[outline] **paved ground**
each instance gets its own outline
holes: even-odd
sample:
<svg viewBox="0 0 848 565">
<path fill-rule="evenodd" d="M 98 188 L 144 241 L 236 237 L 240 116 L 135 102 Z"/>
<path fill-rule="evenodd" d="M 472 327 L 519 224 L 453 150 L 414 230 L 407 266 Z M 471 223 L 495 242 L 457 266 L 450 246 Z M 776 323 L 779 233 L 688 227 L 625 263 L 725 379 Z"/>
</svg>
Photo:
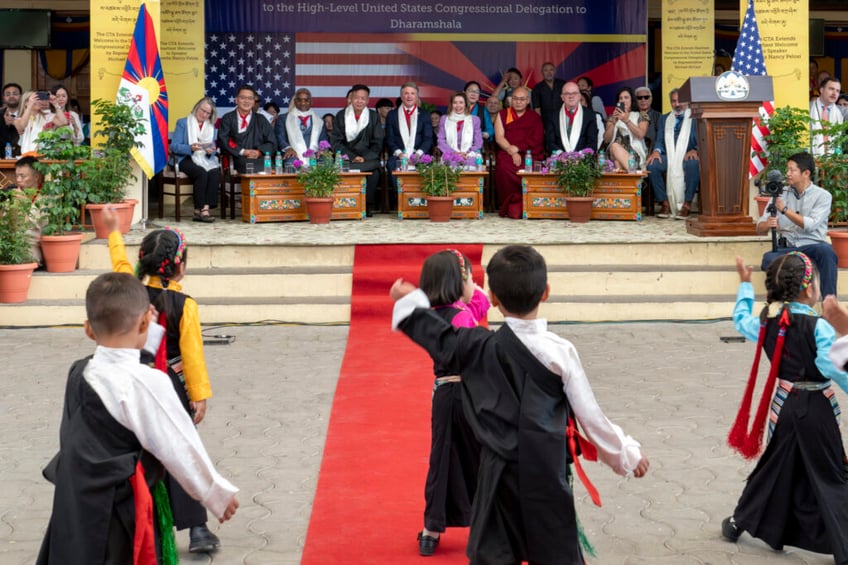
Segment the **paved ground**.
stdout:
<svg viewBox="0 0 848 565">
<path fill-rule="evenodd" d="M 831 563 L 832 558 L 791 549 L 778 553 L 744 535 L 738 544 L 728 544 L 719 538 L 719 521 L 731 512 L 750 466 L 726 449 L 724 439 L 736 409 L 752 359 L 753 344 L 723 343 L 718 338 L 734 334 L 729 322 L 687 324 L 618 324 L 553 326 L 553 330 L 575 341 L 600 401 L 610 418 L 640 440 L 653 465 L 647 478 L 623 480 L 601 465 L 588 464 L 588 472 L 603 496 L 604 508 L 593 508 L 581 486 L 577 488 L 579 514 L 600 555 L 592 563 L 712 564 Z M 240 513 L 230 522 L 217 528 L 224 549 L 212 557 L 188 555 L 186 534 L 177 537 L 183 563 L 298 564 L 305 537 L 333 394 L 347 334 L 347 327 L 274 327 L 213 328 L 206 333 L 224 333 L 237 336 L 233 344 L 207 347 L 207 361 L 212 370 L 216 394 L 200 431 L 217 466 L 242 489 Z M 79 328 L 0 330 L 0 346 L 5 360 L 0 383 L 0 481 L 0 564 L 26 564 L 33 562 L 49 515 L 52 489 L 40 476 L 40 470 L 57 449 L 59 419 L 66 371 L 71 361 L 93 350 Z M 368 563 L 361 556 L 350 563 Z"/>
</svg>

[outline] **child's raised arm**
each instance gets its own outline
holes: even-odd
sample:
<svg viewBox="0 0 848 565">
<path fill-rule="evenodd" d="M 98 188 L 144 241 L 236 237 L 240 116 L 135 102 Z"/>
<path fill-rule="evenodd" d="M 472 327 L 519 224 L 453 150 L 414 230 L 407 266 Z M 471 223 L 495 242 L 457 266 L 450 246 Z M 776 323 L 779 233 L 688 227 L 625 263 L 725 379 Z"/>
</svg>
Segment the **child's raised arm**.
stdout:
<svg viewBox="0 0 848 565">
<path fill-rule="evenodd" d="M 746 265 L 743 258 L 737 255 L 736 260 L 736 266 L 738 274 L 739 274 L 740 282 L 752 282 L 752 277 L 753 267 L 749 265 Z"/>
<path fill-rule="evenodd" d="M 393 284 L 390 290 L 390 295 L 393 300 L 396 301 L 413 291 L 416 290 L 416 286 L 409 282 L 405 281 L 401 278 L 398 278 Z"/>
</svg>

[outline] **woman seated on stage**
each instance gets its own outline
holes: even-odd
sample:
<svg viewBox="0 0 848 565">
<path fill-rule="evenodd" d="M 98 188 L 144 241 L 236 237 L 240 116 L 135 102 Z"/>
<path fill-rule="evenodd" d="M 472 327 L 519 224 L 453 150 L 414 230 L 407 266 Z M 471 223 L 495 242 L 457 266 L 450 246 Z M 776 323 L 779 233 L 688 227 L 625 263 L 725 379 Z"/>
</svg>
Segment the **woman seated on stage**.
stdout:
<svg viewBox="0 0 848 565">
<path fill-rule="evenodd" d="M 186 174 L 193 183 L 194 221 L 208 223 L 214 222 L 215 218 L 210 215 L 210 209 L 217 207 L 217 198 L 221 176 L 221 169 L 216 153 L 215 139 L 216 140 L 215 124 L 217 120 L 215 101 L 207 96 L 198 101 L 188 116 L 177 121 L 170 147 L 180 171 Z"/>
<path fill-rule="evenodd" d="M 468 114 L 468 100 L 465 92 L 456 92 L 451 97 L 449 101 L 450 112 L 446 115 L 441 117 L 437 135 L 437 145 L 443 156 L 450 154 L 456 154 L 465 159 L 467 165 L 473 165 L 477 154 L 481 153 L 483 142 L 479 117 Z"/>
<path fill-rule="evenodd" d="M 617 170 L 628 171 L 628 160 L 632 149 L 634 155 L 636 169 L 645 170 L 646 151 L 645 138 L 650 120 L 647 115 L 634 110 L 635 95 L 630 87 L 623 87 L 618 92 L 616 98 L 617 102 L 614 112 L 607 120 L 604 136 L 604 142 L 609 144 L 608 153 L 610 157 L 614 162 Z"/>
</svg>

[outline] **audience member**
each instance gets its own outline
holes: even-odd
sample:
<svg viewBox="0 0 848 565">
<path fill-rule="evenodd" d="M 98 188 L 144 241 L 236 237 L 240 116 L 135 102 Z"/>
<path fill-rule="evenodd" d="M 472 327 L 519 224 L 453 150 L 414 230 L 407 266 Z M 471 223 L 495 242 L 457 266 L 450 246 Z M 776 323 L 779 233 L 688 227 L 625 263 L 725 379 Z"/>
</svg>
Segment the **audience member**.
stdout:
<svg viewBox="0 0 848 565">
<path fill-rule="evenodd" d="M 37 153 L 38 149 L 36 140 L 39 134 L 45 129 L 68 126 L 68 119 L 64 112 L 54 113 L 51 108 L 52 95 L 44 91 L 40 93 L 31 91 L 22 96 L 24 109 L 15 120 L 15 125 L 20 135 L 19 142 L 22 155 Z"/>
<path fill-rule="evenodd" d="M 499 215 L 517 219 L 521 218 L 523 214 L 521 183 L 518 171 L 524 168 L 525 156 L 529 153 L 532 160 L 540 160 L 544 158 L 544 130 L 540 116 L 529 109 L 530 91 L 527 87 L 517 87 L 513 93 L 513 106 L 505 109 L 499 113 L 495 123 L 495 139 L 498 146 L 495 170 L 495 181 L 499 202 Z"/>
<path fill-rule="evenodd" d="M 599 133 L 595 112 L 590 109 L 584 109 L 580 102 L 581 94 L 576 82 L 565 82 L 561 90 L 561 99 L 563 103 L 554 120 L 551 128 L 546 131 L 546 149 L 551 153 L 558 151 L 572 152 L 579 151 L 585 148 L 596 150 Z"/>
<path fill-rule="evenodd" d="M 492 125 L 491 126 L 492 136 L 490 141 L 494 142 L 494 125 L 497 119 L 498 115 L 503 108 L 501 101 L 497 97 L 491 96 L 486 100 L 486 110 L 489 114 L 489 117 Z"/>
<path fill-rule="evenodd" d="M 211 223 L 216 220 L 210 213 L 210 209 L 217 207 L 217 200 L 221 179 L 221 171 L 215 144 L 215 124 L 217 120 L 216 104 L 212 98 L 204 97 L 197 102 L 188 116 L 177 120 L 170 147 L 180 171 L 186 174 L 193 183 L 194 221 L 199 222 Z"/>
<path fill-rule="evenodd" d="M 660 113 L 652 107 L 653 100 L 652 96 L 652 92 L 650 88 L 646 86 L 641 86 L 635 89 L 636 104 L 639 112 L 647 115 L 649 119 L 649 123 L 645 138 L 648 151 L 655 145 L 658 135 L 659 121 L 661 117 Z"/>
<path fill-rule="evenodd" d="M 296 160 L 304 161 L 304 152 L 309 149 L 318 152 L 320 141 L 329 141 L 325 126 L 325 120 L 320 120 L 315 112 L 311 109 L 312 99 L 310 89 L 300 88 L 294 92 L 293 104 L 285 115 L 279 118 L 274 129 L 278 147 L 287 165 Z"/>
<path fill-rule="evenodd" d="M 848 93 L 842 93 L 837 101 L 837 105 L 842 113 L 843 115 L 843 122 L 848 120 Z"/>
<path fill-rule="evenodd" d="M 659 122 L 657 138 L 652 152 L 646 161 L 648 176 L 651 182 L 656 200 L 661 206 L 658 218 L 669 218 L 673 213 L 675 218 L 684 219 L 689 215 L 693 198 L 699 184 L 699 161 L 696 125 L 692 118 L 688 103 L 680 102 L 678 89 L 673 89 L 669 95 L 673 111 L 662 116 Z"/>
<path fill-rule="evenodd" d="M 842 111 L 835 105 L 841 93 L 841 84 L 839 80 L 828 76 L 820 84 L 820 95 L 810 103 L 811 133 L 813 137 L 811 144 L 813 155 L 818 156 L 831 153 L 833 148 L 827 135 L 820 132 L 833 125 L 843 124 L 844 119 Z"/>
<path fill-rule="evenodd" d="M 439 132 L 440 122 L 443 115 L 440 111 L 436 110 L 432 110 L 430 114 L 431 125 L 433 129 L 434 137 L 436 137 Z"/>
<path fill-rule="evenodd" d="M 273 101 L 268 101 L 270 102 L 265 103 L 263 107 L 264 113 L 272 117 L 269 122 L 273 128 L 275 126 L 280 114 L 280 108 L 277 103 Z"/>
<path fill-rule="evenodd" d="M 3 105 L 1 109 L 3 116 L 3 122 L 0 126 L 0 144 L 4 147 L 7 142 L 11 144 L 14 154 L 19 154 L 19 133 L 15 125 L 15 119 L 19 116 L 20 109 L 22 90 L 21 86 L 15 83 L 7 83 L 2 87 Z"/>
<path fill-rule="evenodd" d="M 335 116 L 330 113 L 325 113 L 322 117 L 324 124 L 324 128 L 328 135 L 334 128 L 334 124 Z"/>
<path fill-rule="evenodd" d="M 258 97 L 253 87 L 245 84 L 238 87 L 235 96 L 236 108 L 223 116 L 219 125 L 218 138 L 218 147 L 233 159 L 233 163 L 238 173 L 245 174 L 247 163 L 253 163 L 254 171 L 258 172 L 263 169 L 265 153 L 274 154 L 277 148 L 273 130 L 267 119 L 262 115 L 254 112 L 255 103 Z"/>
<path fill-rule="evenodd" d="M 40 244 L 41 231 L 47 223 L 47 219 L 42 209 L 44 203 L 38 200 L 38 194 L 43 183 L 43 175 L 34 168 L 38 161 L 34 156 L 23 156 L 15 162 L 15 187 L 11 189 L 15 198 L 33 198 L 34 205 L 30 213 L 31 228 L 27 230 L 27 237 L 29 241 L 31 255 L 39 265 L 43 265 L 43 259 Z M 23 191 L 32 191 L 35 196 L 29 195 Z"/>
<path fill-rule="evenodd" d="M 510 106 L 511 98 L 515 89 L 521 86 L 522 76 L 521 72 L 515 67 L 509 69 L 503 74 L 502 79 L 492 94 L 492 96 L 500 99 L 503 103 L 505 108 Z"/>
<path fill-rule="evenodd" d="M 438 147 L 443 156 L 450 154 L 455 154 L 466 160 L 466 165 L 473 165 L 476 157 L 482 150 L 483 140 L 479 118 L 474 115 L 470 115 L 468 111 L 468 101 L 465 92 L 456 92 L 451 97 L 449 101 L 450 112 L 441 118 L 438 133 Z M 470 159 L 469 154 L 474 154 Z"/>
<path fill-rule="evenodd" d="M 388 112 L 386 120 L 386 142 L 389 154 L 387 164 L 390 190 L 389 205 L 392 209 L 396 208 L 397 191 L 396 180 L 392 174 L 398 167 L 403 158 L 409 159 L 413 154 L 419 155 L 428 154 L 432 151 L 434 139 L 432 125 L 426 112 L 419 109 L 419 88 L 414 82 L 407 82 L 400 87 L 401 103 L 399 107 Z"/>
<path fill-rule="evenodd" d="M 580 94 L 582 107 L 591 115 L 593 115 L 595 119 L 598 133 L 596 145 L 596 149 L 599 150 L 603 144 L 603 135 L 600 133 L 604 131 L 604 118 L 592 109 L 591 102 L 591 97 L 588 93 L 581 91 Z"/>
<path fill-rule="evenodd" d="M 601 98 L 593 95 L 593 82 L 591 78 L 587 76 L 582 76 L 576 81 L 581 92 L 586 92 L 591 98 L 591 106 L 595 112 L 601 115 L 604 120 L 607 118 L 606 110 L 603 102 Z"/>
<path fill-rule="evenodd" d="M 51 96 L 51 104 L 54 112 L 59 113 L 64 113 L 69 125 L 72 129 L 73 133 L 73 140 L 75 145 L 81 145 L 85 138 L 81 120 L 79 114 L 71 110 L 69 106 L 70 95 L 68 90 L 62 85 L 56 85 L 50 89 Z"/>
<path fill-rule="evenodd" d="M 469 114 L 477 116 L 480 121 L 483 140 L 488 141 L 494 139 L 494 130 L 493 119 L 490 115 L 486 105 L 480 102 L 481 87 L 479 83 L 475 81 L 468 81 L 465 85 L 463 89 L 466 95 L 469 107 Z"/>
<path fill-rule="evenodd" d="M 71 111 L 76 113 L 80 121 L 84 138 L 83 143 L 87 145 L 90 140 L 90 122 L 86 120 L 86 116 L 83 114 L 81 105 L 78 99 L 73 98 L 68 101 L 68 107 Z"/>
<path fill-rule="evenodd" d="M 350 104 L 336 115 L 334 127 L 329 136 L 333 149 L 349 156 L 351 163 L 351 169 L 370 173 L 366 182 L 366 216 L 372 216 L 376 207 L 376 194 L 380 179 L 380 158 L 384 139 L 377 112 L 368 108 L 370 90 L 365 84 L 357 84 L 352 87 L 350 95 Z"/>
<path fill-rule="evenodd" d="M 809 69 L 809 82 L 810 80 L 809 88 L 810 98 L 811 100 L 819 95 L 818 83 L 817 81 L 819 70 L 817 60 L 813 58 L 810 58 Z"/>
<path fill-rule="evenodd" d="M 253 108 L 253 112 L 257 114 L 262 115 L 268 122 L 273 127 L 275 115 L 265 109 L 266 105 L 263 104 L 263 100 L 261 96 L 257 93 L 256 94 Z"/>
<path fill-rule="evenodd" d="M 377 101 L 375 107 L 382 127 L 385 132 L 386 126 L 386 119 L 390 111 L 396 107 L 389 98 L 382 98 Z"/>
<path fill-rule="evenodd" d="M 633 91 L 628 87 L 622 87 L 616 95 L 617 104 L 613 113 L 607 120 L 604 137 L 605 143 L 609 144 L 609 154 L 618 170 L 628 171 L 628 161 L 632 152 L 635 162 L 635 168 L 644 170 L 646 155 L 646 149 L 644 139 L 649 124 L 647 115 L 636 111 L 633 104 Z"/>
<path fill-rule="evenodd" d="M 713 71 L 713 76 L 719 76 L 725 72 L 726 72 L 726 70 L 724 66 L 720 63 L 716 63 L 714 66 Z"/>
<path fill-rule="evenodd" d="M 776 199 L 777 216 L 772 216 L 766 211 L 760 218 L 756 227 L 758 234 L 767 234 L 773 226 L 778 230 L 779 236 L 777 250 L 764 253 L 761 267 L 764 272 L 774 259 L 791 251 L 799 251 L 809 257 L 817 266 L 820 274 L 822 296 L 837 295 L 837 257 L 828 241 L 827 226 L 831 211 L 832 197 L 829 192 L 812 183 L 815 170 L 815 161 L 809 153 L 803 152 L 790 156 L 787 161 L 786 172 L 786 180 L 789 186 Z"/>
<path fill-rule="evenodd" d="M 541 116 L 546 135 L 553 129 L 554 123 L 557 119 L 559 111 L 563 104 L 562 92 L 565 81 L 555 77 L 556 68 L 552 62 L 544 62 L 541 67 L 541 71 L 543 79 L 533 87 L 531 97 L 532 108 Z M 579 107 L 579 97 L 576 101 Z"/>
</svg>

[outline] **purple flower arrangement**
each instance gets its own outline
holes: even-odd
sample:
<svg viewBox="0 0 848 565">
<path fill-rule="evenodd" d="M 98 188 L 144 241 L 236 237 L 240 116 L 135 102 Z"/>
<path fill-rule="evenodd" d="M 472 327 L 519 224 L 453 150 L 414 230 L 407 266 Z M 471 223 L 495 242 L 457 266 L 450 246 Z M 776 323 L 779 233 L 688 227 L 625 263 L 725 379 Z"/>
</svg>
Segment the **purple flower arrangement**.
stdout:
<svg viewBox="0 0 848 565">
<path fill-rule="evenodd" d="M 336 187 L 341 183 L 341 164 L 337 157 L 346 158 L 346 156 L 334 156 L 331 145 L 326 141 L 321 141 L 317 152 L 311 149 L 306 150 L 302 156 L 304 160 L 298 159 L 292 163 L 297 171 L 298 179 L 303 186 L 307 197 L 313 197 L 324 198 L 332 196 Z"/>
<path fill-rule="evenodd" d="M 419 156 L 414 154 L 409 162 L 414 165 L 421 179 L 421 191 L 430 196 L 448 196 L 455 189 L 465 165 L 465 160 L 461 155 L 454 153 L 448 153 L 443 155 L 440 161 L 435 161 L 432 156 L 424 154 Z"/>
<path fill-rule="evenodd" d="M 588 196 L 592 194 L 596 181 L 601 176 L 602 171 L 597 162 L 594 151 L 588 147 L 580 151 L 572 152 L 562 152 L 552 156 L 545 161 L 545 168 L 552 174 L 556 175 L 558 187 L 571 196 Z"/>
</svg>

